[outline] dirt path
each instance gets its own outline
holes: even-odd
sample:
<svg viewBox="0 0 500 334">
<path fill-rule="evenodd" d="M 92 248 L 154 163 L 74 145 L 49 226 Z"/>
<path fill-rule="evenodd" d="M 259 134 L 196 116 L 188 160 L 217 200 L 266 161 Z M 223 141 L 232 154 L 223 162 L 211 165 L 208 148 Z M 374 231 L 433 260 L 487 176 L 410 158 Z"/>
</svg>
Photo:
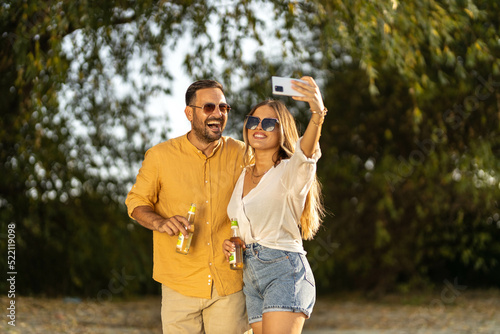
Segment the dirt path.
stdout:
<svg viewBox="0 0 500 334">
<path fill-rule="evenodd" d="M 435 334 L 500 334 L 500 296 L 498 292 L 486 293 L 465 292 L 458 296 L 443 295 L 409 298 L 394 296 L 384 298 L 378 302 L 370 302 L 357 300 L 351 301 L 334 301 L 320 300 L 315 307 L 315 312 L 306 326 L 307 333 L 324 334 L 328 333 L 357 334 L 393 333 L 402 334 L 424 333 Z"/>
<path fill-rule="evenodd" d="M 388 296 L 376 301 L 367 301 L 354 295 L 338 297 L 325 297 L 319 298 L 311 318 L 306 323 L 304 334 L 423 334 L 500 334 L 500 291 L 487 292 L 465 291 L 460 293 L 449 293 L 421 296 Z M 3 295 L 0 299 L 4 313 L 0 327 L 0 333 L 39 334 L 79 333 L 122 334 L 161 334 L 160 317 L 160 297 L 148 297 L 124 301 L 99 302 L 95 300 L 82 301 L 71 299 L 55 299 L 24 297 L 16 297 L 16 316 L 15 327 L 9 325 L 8 311 L 9 299 Z"/>
</svg>

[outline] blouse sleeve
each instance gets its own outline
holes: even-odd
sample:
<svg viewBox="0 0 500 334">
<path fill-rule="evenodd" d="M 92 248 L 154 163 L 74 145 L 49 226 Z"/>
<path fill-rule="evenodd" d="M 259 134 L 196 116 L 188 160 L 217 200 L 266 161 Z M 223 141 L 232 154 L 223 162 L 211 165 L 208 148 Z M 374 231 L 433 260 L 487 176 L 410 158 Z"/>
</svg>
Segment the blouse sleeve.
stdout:
<svg viewBox="0 0 500 334">
<path fill-rule="evenodd" d="M 283 185 L 289 192 L 298 193 L 308 192 L 316 172 L 316 164 L 321 156 L 321 151 L 318 143 L 317 147 L 311 158 L 306 157 L 301 149 L 300 145 L 302 137 L 296 143 L 295 152 L 288 163 L 287 167 L 282 179 Z"/>
</svg>

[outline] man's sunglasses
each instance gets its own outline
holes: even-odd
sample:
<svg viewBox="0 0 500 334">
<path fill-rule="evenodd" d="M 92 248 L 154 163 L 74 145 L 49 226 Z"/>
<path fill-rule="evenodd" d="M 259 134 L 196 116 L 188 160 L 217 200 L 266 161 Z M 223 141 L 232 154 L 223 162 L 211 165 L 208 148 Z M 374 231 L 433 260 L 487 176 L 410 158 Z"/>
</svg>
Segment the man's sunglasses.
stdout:
<svg viewBox="0 0 500 334">
<path fill-rule="evenodd" d="M 189 105 L 189 107 L 198 108 L 203 109 L 203 111 L 207 114 L 212 114 L 217 106 L 217 105 L 213 103 L 207 103 L 202 106 Z M 223 103 L 219 103 L 218 106 L 221 113 L 227 113 L 229 112 L 231 108 L 229 104 Z"/>
<path fill-rule="evenodd" d="M 261 124 L 263 130 L 267 132 L 270 132 L 274 130 L 277 123 L 279 123 L 278 119 L 272 118 L 265 118 L 261 120 L 260 118 L 254 116 L 248 115 L 247 114 L 246 127 L 247 129 L 254 130 L 258 127 L 259 124 Z"/>
</svg>

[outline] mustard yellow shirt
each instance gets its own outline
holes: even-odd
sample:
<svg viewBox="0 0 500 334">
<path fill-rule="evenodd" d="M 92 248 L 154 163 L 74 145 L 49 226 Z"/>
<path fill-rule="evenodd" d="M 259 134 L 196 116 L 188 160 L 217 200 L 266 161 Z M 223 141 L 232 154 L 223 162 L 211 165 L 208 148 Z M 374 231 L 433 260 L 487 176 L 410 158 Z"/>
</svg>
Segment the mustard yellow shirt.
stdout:
<svg viewBox="0 0 500 334">
<path fill-rule="evenodd" d="M 130 218 L 135 207 L 147 205 L 160 215 L 166 218 L 176 215 L 186 216 L 191 203 L 196 203 L 195 230 L 188 256 L 176 253 L 177 236 L 170 236 L 153 230 L 153 279 L 187 296 L 210 298 L 213 284 L 222 297 L 242 290 L 242 272 L 229 269 L 222 250 L 223 241 L 231 237 L 230 221 L 226 211 L 235 184 L 244 166 L 244 143 L 228 137 L 222 137 L 211 155 L 207 157 L 190 142 L 185 135 L 156 145 L 147 151 L 135 183 L 127 197 L 126 202 Z"/>
</svg>

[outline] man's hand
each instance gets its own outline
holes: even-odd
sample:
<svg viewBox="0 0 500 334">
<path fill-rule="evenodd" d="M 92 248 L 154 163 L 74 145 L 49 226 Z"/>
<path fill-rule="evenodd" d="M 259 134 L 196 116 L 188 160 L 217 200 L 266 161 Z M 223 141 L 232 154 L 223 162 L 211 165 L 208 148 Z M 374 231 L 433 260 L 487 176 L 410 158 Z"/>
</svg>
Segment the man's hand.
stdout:
<svg viewBox="0 0 500 334">
<path fill-rule="evenodd" d="M 160 232 L 162 233 L 166 233 L 171 236 L 178 235 L 179 232 L 183 233 L 186 237 L 188 233 L 187 229 L 190 228 L 190 225 L 185 217 L 177 215 L 173 216 L 169 218 L 165 218 L 155 212 L 152 207 L 146 206 L 137 206 L 132 213 L 132 217 L 140 224 L 145 227 L 151 230 Z"/>
<path fill-rule="evenodd" d="M 154 222 L 155 230 L 159 232 L 166 233 L 171 236 L 178 235 L 181 231 L 185 236 L 189 235 L 187 229 L 190 229 L 190 225 L 186 218 L 182 216 L 177 215 L 166 219 L 162 219 Z"/>
</svg>

